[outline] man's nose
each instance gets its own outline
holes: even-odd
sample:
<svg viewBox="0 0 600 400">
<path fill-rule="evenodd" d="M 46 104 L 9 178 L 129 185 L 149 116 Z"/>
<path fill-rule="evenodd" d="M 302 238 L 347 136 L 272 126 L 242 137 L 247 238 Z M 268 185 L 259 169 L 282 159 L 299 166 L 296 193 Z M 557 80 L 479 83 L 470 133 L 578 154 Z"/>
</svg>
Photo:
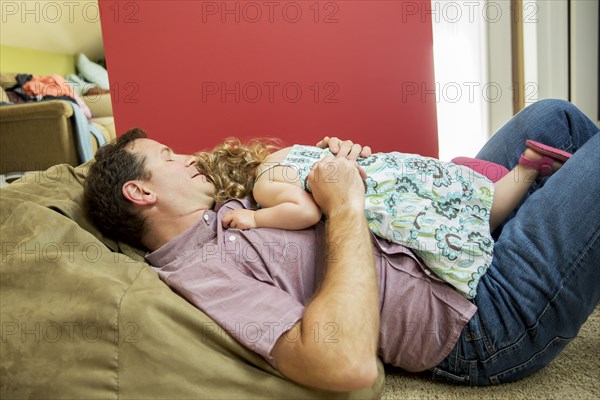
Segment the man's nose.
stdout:
<svg viewBox="0 0 600 400">
<path fill-rule="evenodd" d="M 186 167 L 192 166 L 196 164 L 196 158 L 192 155 L 185 155 L 184 158 L 184 163 Z"/>
</svg>

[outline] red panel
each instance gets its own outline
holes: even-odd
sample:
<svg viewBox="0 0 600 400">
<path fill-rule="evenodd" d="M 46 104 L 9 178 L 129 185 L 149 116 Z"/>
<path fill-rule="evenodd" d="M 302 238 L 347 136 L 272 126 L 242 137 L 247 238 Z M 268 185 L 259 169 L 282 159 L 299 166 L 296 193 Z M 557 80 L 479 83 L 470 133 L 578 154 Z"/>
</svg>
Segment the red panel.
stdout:
<svg viewBox="0 0 600 400">
<path fill-rule="evenodd" d="M 376 152 L 396 150 L 434 156 L 438 155 L 434 85 L 432 35 L 428 1 L 130 1 L 100 0 L 101 19 L 117 128 L 120 133 L 137 126 L 145 128 L 152 137 L 169 145 L 179 152 L 189 152 L 210 147 L 226 136 L 238 136 L 243 138 L 273 136 L 282 138 L 288 143 L 312 144 L 326 135 L 352 139 L 357 142 L 371 145 Z"/>
</svg>

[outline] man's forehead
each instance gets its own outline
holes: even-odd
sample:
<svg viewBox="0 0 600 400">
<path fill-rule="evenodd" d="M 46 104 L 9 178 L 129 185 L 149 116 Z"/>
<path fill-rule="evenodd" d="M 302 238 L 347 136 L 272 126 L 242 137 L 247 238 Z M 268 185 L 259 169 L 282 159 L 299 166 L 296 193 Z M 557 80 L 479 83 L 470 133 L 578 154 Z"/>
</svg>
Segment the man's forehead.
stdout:
<svg viewBox="0 0 600 400">
<path fill-rule="evenodd" d="M 137 152 L 146 153 L 159 151 L 166 147 L 166 146 L 152 139 L 144 138 L 138 138 L 132 142 L 129 150 L 133 152 Z"/>
</svg>

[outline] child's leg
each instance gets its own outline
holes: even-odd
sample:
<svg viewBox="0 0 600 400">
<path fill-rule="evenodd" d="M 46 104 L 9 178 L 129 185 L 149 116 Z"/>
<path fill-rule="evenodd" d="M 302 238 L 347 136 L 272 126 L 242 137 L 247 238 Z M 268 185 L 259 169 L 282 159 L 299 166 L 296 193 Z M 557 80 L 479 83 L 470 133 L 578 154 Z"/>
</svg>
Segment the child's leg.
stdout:
<svg viewBox="0 0 600 400">
<path fill-rule="evenodd" d="M 523 197 L 529 190 L 533 182 L 540 175 L 538 170 L 524 165 L 518 164 L 516 167 L 498 181 L 494 183 L 495 188 L 493 204 L 490 214 L 490 231 L 493 232 L 507 218 L 520 202 Z M 522 155 L 529 160 L 536 161 L 541 160 L 544 156 L 528 148 Z M 555 161 L 551 167 L 555 171 L 563 165 L 559 162 Z"/>
</svg>

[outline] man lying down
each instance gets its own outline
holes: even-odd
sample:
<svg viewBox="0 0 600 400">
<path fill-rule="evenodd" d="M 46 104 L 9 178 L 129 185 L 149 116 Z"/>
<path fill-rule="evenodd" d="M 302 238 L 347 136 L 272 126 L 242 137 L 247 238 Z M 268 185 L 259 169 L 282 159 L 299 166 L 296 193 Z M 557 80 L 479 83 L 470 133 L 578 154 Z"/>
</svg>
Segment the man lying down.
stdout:
<svg viewBox="0 0 600 400">
<path fill-rule="evenodd" d="M 581 276 L 573 282 L 573 295 L 560 293 L 560 285 L 542 285 L 522 278 L 537 268 L 558 270 L 547 279 L 565 282 L 568 270 L 563 260 L 523 260 L 515 265 L 514 249 L 507 248 L 527 215 L 530 196 L 522 203 L 520 213 L 504 225 L 494 245 L 514 257 L 510 261 L 495 254 L 490 271 L 482 277 L 476 299 L 470 300 L 431 273 L 409 249 L 375 237 L 368 229 L 364 211 L 365 189 L 361 173 L 354 160 L 370 154 L 370 148 L 327 137 L 317 145 L 329 148 L 336 155 L 317 162 L 308 177 L 314 199 L 327 219 L 307 229 L 292 231 L 264 228 L 244 230 L 223 227 L 222 217 L 231 210 L 257 207 L 250 198 L 236 199 L 215 206 L 213 184 L 197 171 L 194 157 L 175 153 L 168 147 L 147 137 L 144 131 L 135 128 L 99 150 L 86 180 L 84 199 L 90 217 L 104 235 L 149 250 L 146 259 L 170 287 L 204 312 L 243 344 L 263 357 L 292 381 L 326 390 L 349 391 L 371 386 L 377 378 L 377 359 L 409 371 L 431 371 L 434 379 L 477 385 L 501 383 L 527 376 L 550 362 L 565 346 L 548 346 L 556 337 L 573 338 L 598 302 L 599 268 L 580 268 Z M 556 118 L 568 118 L 589 131 L 573 149 L 587 154 L 573 157 L 536 192 L 541 193 L 556 180 L 557 184 L 570 186 L 568 193 L 583 193 L 600 187 L 568 176 L 570 163 L 576 172 L 588 165 L 600 165 L 597 131 L 584 121 L 578 110 L 564 102 L 544 103 L 544 110 L 533 105 L 513 119 L 499 134 L 517 136 L 514 140 L 539 139 L 533 132 L 517 131 L 521 119 L 542 118 L 557 127 Z M 549 192 L 545 212 L 536 207 L 538 226 L 553 218 L 561 207 Z M 599 231 L 574 218 L 573 226 L 562 227 L 571 233 Z M 515 293 L 527 293 L 538 300 L 517 305 Z M 541 314 L 560 296 L 555 315 Z M 555 132 L 555 147 L 570 131 Z M 555 321 L 541 332 L 540 318 Z M 581 196 L 580 207 L 598 196 Z M 539 362 L 523 363 L 542 351 Z M 333 171 L 336 179 L 320 179 Z M 523 346 L 515 353 L 513 344 L 518 341 Z M 503 151 L 516 151 L 513 146 L 502 146 Z M 598 225 L 600 217 L 585 220 Z M 581 310 L 575 318 L 570 310 Z"/>
</svg>

